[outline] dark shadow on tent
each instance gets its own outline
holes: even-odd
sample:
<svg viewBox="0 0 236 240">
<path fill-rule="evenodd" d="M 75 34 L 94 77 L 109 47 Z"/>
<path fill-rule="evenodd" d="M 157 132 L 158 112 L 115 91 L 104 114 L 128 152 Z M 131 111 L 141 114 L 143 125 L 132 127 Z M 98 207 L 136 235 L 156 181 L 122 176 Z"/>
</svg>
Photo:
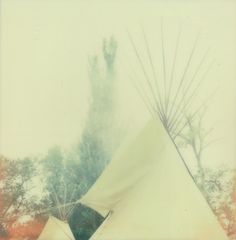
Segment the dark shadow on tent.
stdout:
<svg viewBox="0 0 236 240">
<path fill-rule="evenodd" d="M 105 219 L 104 217 L 103 217 L 98 213 L 90 208 L 78 203 L 74 208 L 72 212 L 68 218 L 68 222 L 72 232 L 76 240 L 88 240 L 102 223 Z"/>
</svg>

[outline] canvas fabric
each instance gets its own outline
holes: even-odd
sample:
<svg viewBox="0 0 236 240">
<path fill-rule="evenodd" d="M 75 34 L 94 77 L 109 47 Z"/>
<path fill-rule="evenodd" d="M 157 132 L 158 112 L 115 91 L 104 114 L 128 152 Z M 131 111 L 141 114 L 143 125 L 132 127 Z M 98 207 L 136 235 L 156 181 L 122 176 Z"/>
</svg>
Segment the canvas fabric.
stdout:
<svg viewBox="0 0 236 240">
<path fill-rule="evenodd" d="M 105 217 L 109 214 L 107 218 L 92 236 L 91 240 L 172 240 L 226 240 L 227 238 L 212 211 L 193 181 L 188 172 L 174 146 L 160 121 L 155 119 L 150 121 L 144 129 L 128 144 L 122 148 L 87 194 L 79 202 L 93 209 Z"/>
<path fill-rule="evenodd" d="M 73 235 L 68 224 L 52 216 L 50 216 L 45 226 L 38 239 L 39 240 L 75 240 Z"/>
</svg>

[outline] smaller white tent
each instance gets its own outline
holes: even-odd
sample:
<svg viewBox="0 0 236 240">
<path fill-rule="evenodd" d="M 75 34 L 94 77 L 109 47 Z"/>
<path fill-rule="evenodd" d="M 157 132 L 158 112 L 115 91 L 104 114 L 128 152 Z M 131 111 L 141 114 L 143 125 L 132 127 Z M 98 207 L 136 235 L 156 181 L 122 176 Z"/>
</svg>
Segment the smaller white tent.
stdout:
<svg viewBox="0 0 236 240">
<path fill-rule="evenodd" d="M 45 226 L 38 239 L 39 240 L 75 240 L 73 235 L 68 224 L 52 216 L 50 216 Z"/>
</svg>

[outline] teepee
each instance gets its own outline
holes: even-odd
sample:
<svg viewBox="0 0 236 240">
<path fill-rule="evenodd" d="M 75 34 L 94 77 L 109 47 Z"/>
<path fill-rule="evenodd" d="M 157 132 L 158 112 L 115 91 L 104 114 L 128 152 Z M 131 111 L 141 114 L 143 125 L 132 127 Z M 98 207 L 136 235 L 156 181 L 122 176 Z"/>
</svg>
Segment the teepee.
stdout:
<svg viewBox="0 0 236 240">
<path fill-rule="evenodd" d="M 129 37 L 140 67 L 141 77 L 134 71 L 134 78 L 137 83 L 136 88 L 153 118 L 135 139 L 124 146 L 106 168 L 97 181 L 88 192 L 79 202 L 102 215 L 105 219 L 92 236 L 90 240 L 133 240 L 182 239 L 207 240 L 211 239 L 218 240 L 226 240 L 227 237 L 197 186 L 187 165 L 176 144 L 176 137 L 181 134 L 186 125 L 186 114 L 190 110 L 195 110 L 191 115 L 191 121 L 199 113 L 209 97 L 197 107 L 192 107 L 203 81 L 213 65 L 207 60 L 208 48 L 204 53 L 199 61 L 194 60 L 198 40 L 197 36 L 186 62 L 183 60 L 183 69 L 176 78 L 175 73 L 177 59 L 184 56 L 178 54 L 181 30 L 179 31 L 174 52 L 173 62 L 169 68 L 170 74 L 166 72 L 166 54 L 162 26 L 161 33 L 161 47 L 163 71 L 163 77 L 157 76 L 154 61 L 147 37 L 143 29 L 144 42 L 147 59 L 143 58 L 131 35 Z M 144 79 L 146 84 L 141 86 L 137 79 Z M 192 68 L 193 62 L 198 64 Z M 206 62 L 207 68 L 202 67 Z"/>
<path fill-rule="evenodd" d="M 74 240 L 73 234 L 72 233 L 68 224 L 52 216 L 50 216 L 45 226 L 38 239 L 39 240 Z"/>
<path fill-rule="evenodd" d="M 184 239 L 207 240 L 211 239 L 218 240 L 226 240 L 227 238 L 205 200 L 190 176 L 161 122 L 155 119 L 149 122 L 143 130 L 133 141 L 122 148 L 87 194 L 79 202 L 93 209 L 106 218 L 102 225 L 100 226 L 91 238 L 93 240 L 111 240 L 166 239 Z"/>
</svg>

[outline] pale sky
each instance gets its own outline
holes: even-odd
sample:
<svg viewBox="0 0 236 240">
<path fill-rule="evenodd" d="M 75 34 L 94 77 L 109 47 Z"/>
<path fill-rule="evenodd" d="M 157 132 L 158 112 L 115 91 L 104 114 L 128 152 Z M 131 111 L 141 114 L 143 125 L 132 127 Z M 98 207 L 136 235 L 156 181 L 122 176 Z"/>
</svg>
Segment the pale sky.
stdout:
<svg viewBox="0 0 236 240">
<path fill-rule="evenodd" d="M 153 54 L 157 56 L 157 64 L 160 50 L 160 25 L 163 18 L 167 52 L 167 62 L 171 62 L 178 27 L 182 24 L 181 56 L 179 60 L 180 66 L 189 52 L 196 35 L 200 32 L 200 38 L 197 59 L 210 46 L 210 59 L 214 59 L 214 66 L 201 93 L 202 98 L 212 92 L 213 88 L 218 87 L 217 92 L 210 103 L 206 121 L 207 126 L 214 126 L 213 139 L 220 139 L 209 147 L 205 157 L 207 163 L 212 165 L 227 164 L 233 165 L 236 159 L 236 69 L 236 1 L 230 1 L 115 1 L 32 0 L 2 0 L 1 15 L 1 87 L 0 150 L 2 154 L 11 157 L 21 157 L 31 155 L 43 154 L 51 147 L 56 144 L 68 148 L 79 139 L 88 107 L 89 87 L 87 73 L 87 57 L 96 53 L 101 54 L 102 38 L 114 35 L 118 42 L 117 76 L 119 84 L 117 88 L 120 117 L 126 124 L 132 123 L 133 128 L 137 129 L 147 121 L 148 114 L 133 86 L 127 76 L 127 72 L 131 66 L 135 69 L 139 67 L 134 60 L 134 54 L 127 35 L 127 30 L 131 33 L 141 52 L 143 47 L 140 35 L 142 24 L 148 36 Z"/>
</svg>

